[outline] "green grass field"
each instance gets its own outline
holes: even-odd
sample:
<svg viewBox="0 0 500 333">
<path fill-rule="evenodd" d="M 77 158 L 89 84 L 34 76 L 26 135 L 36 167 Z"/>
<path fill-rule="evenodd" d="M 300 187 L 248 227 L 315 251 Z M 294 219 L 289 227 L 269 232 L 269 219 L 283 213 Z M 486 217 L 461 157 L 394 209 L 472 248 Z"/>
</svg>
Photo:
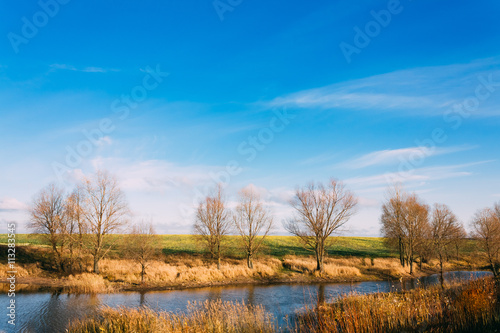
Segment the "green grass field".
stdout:
<svg viewBox="0 0 500 333">
<path fill-rule="evenodd" d="M 394 255 L 385 246 L 382 238 L 348 237 L 332 237 L 332 245 L 328 251 L 328 255 L 335 256 L 383 257 L 390 257 Z M 178 254 L 184 254 L 199 255 L 204 253 L 204 249 L 196 238 L 191 235 L 159 235 L 162 252 L 167 255 Z M 302 248 L 295 238 L 291 236 L 268 236 L 263 245 L 262 253 L 280 258 L 286 255 L 312 255 L 313 253 Z M 238 245 L 238 236 L 228 236 L 225 243 L 225 251 L 226 255 L 237 257 L 241 256 L 241 252 Z M 45 245 L 41 238 L 36 235 L 28 234 L 19 234 L 15 236 L 17 245 Z M 118 244 L 124 235 L 112 235 L 109 240 Z M 7 234 L 0 234 L 0 243 L 6 244 L 7 240 Z M 118 245 L 115 253 L 120 254 Z"/>
<path fill-rule="evenodd" d="M 331 237 L 332 245 L 328 250 L 328 256 L 351 256 L 373 258 L 395 257 L 398 255 L 384 245 L 383 238 L 367 237 Z M 201 255 L 205 253 L 203 246 L 195 236 L 189 235 L 159 235 L 160 240 L 159 245 L 165 255 L 185 254 L 192 255 Z M 313 253 L 306 250 L 298 243 L 296 238 L 292 236 L 268 236 L 264 242 L 261 254 L 268 255 L 280 258 L 286 255 L 313 255 Z M 238 258 L 243 258 L 243 253 L 238 245 L 239 236 L 227 236 L 224 245 L 224 255 L 229 257 Z M 17 245 L 30 245 L 47 246 L 38 235 L 28 234 L 16 234 L 16 241 Z M 111 254 L 119 257 L 124 245 L 125 235 L 112 235 L 107 240 L 115 245 Z M 470 240 L 460 251 L 464 254 L 468 254 L 475 250 L 475 246 L 474 241 Z M 7 244 L 7 234 L 0 234 L 0 244 Z"/>
</svg>

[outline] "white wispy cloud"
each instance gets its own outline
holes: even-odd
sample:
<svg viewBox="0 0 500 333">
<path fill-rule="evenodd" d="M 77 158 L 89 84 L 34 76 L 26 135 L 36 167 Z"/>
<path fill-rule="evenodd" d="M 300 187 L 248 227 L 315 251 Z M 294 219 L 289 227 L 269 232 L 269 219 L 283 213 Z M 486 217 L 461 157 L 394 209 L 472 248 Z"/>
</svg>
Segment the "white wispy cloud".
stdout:
<svg viewBox="0 0 500 333">
<path fill-rule="evenodd" d="M 87 67 L 78 68 L 72 65 L 64 64 L 51 64 L 50 67 L 51 71 L 58 70 L 65 70 L 81 72 L 92 73 L 98 73 L 115 72 L 120 71 L 117 69 L 107 68 L 91 66 Z"/>
<path fill-rule="evenodd" d="M 467 64 L 458 64 L 443 66 L 423 67 L 398 71 L 337 83 L 322 87 L 308 89 L 275 98 L 266 104 L 270 107 L 290 107 L 326 110 L 338 109 L 398 112 L 415 115 L 435 115 L 457 103 L 461 103 L 466 99 L 475 95 L 475 89 L 481 83 L 479 77 L 486 78 L 491 75 L 495 83 L 500 87 L 500 72 L 497 68 L 500 63 L 500 58 L 490 58 L 486 59 L 480 59 Z M 492 93 L 488 99 L 481 102 L 480 115 L 500 115 L 500 93 L 496 94 Z"/>
<path fill-rule="evenodd" d="M 6 212 L 21 211 L 27 209 L 27 205 L 18 200 L 14 198 L 8 197 L 4 197 L 0 199 L 0 212 Z"/>
<path fill-rule="evenodd" d="M 224 169 L 220 166 L 194 165 L 183 166 L 164 160 L 133 160 L 122 158 L 109 158 L 97 157 L 90 162 L 95 170 L 102 169 L 113 170 L 120 181 L 123 190 L 150 193 L 160 193 L 173 190 L 185 191 L 200 184 L 209 183 L 216 184 L 211 175 Z"/>
<path fill-rule="evenodd" d="M 470 171 L 470 167 L 491 162 L 491 160 L 486 161 L 481 161 L 472 163 L 452 165 L 431 167 L 417 168 L 407 171 L 386 173 L 363 177 L 357 177 L 346 179 L 345 183 L 352 186 L 360 186 L 367 187 L 371 186 L 390 185 L 397 183 L 405 184 L 414 183 L 426 184 L 431 181 L 453 178 L 469 176 L 474 173 Z"/>
<path fill-rule="evenodd" d="M 448 154 L 473 149 L 478 146 L 462 145 L 461 146 L 443 147 L 431 147 L 423 146 L 411 147 L 396 149 L 392 149 L 381 150 L 369 153 L 357 158 L 348 161 L 341 164 L 341 166 L 352 168 L 358 168 L 356 169 L 377 165 L 386 165 L 400 162 L 409 159 L 413 156 L 428 158 L 429 157 Z"/>
</svg>

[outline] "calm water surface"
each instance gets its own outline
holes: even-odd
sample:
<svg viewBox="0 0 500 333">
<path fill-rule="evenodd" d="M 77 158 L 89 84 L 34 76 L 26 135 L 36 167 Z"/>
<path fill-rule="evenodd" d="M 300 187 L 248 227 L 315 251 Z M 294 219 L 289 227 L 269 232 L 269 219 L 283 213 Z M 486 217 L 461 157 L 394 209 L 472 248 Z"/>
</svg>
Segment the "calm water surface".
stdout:
<svg viewBox="0 0 500 333">
<path fill-rule="evenodd" d="M 5 295 L 0 295 L 0 303 L 5 310 L 0 326 L 0 332 L 48 332 L 53 333 L 64 332 L 68 324 L 73 320 L 96 312 L 100 306 L 106 305 L 113 307 L 121 306 L 132 307 L 147 306 L 156 310 L 179 312 L 185 311 L 188 302 L 220 299 L 224 301 L 243 301 L 248 304 L 256 305 L 261 304 L 269 311 L 273 313 L 281 326 L 286 325 L 285 316 L 292 316 L 306 305 L 314 304 L 319 300 L 329 301 L 351 292 L 363 294 L 401 290 L 401 282 L 378 281 L 372 282 L 321 284 L 306 285 L 300 284 L 288 284 L 265 286 L 214 287 L 176 291 L 149 292 L 145 293 L 131 292 L 92 295 L 56 294 L 48 292 L 16 294 L 16 328 L 7 323 L 6 315 L 9 298 Z M 476 272 L 461 271 L 445 273 L 445 280 L 475 278 L 491 274 L 487 272 Z M 422 278 L 405 281 L 406 288 L 410 289 L 422 285 L 429 285 L 438 283 L 437 274 Z"/>
</svg>

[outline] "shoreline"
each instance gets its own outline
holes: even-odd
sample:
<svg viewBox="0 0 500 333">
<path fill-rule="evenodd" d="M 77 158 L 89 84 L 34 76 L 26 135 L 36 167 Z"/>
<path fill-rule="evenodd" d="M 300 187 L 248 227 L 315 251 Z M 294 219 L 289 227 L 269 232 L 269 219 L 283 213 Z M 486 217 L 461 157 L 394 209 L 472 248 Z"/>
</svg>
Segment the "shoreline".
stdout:
<svg viewBox="0 0 500 333">
<path fill-rule="evenodd" d="M 133 292 L 145 293 L 150 292 L 175 291 L 219 287 L 263 286 L 267 286 L 293 284 L 303 285 L 326 284 L 346 284 L 351 283 L 408 280 L 439 274 L 439 270 L 427 269 L 412 276 L 399 277 L 378 273 L 380 274 L 366 275 L 359 277 L 348 278 L 316 277 L 308 275 L 299 275 L 291 277 L 281 277 L 266 279 L 258 279 L 246 278 L 224 281 L 200 282 L 190 282 L 163 284 L 133 283 L 134 284 L 112 281 L 108 281 L 109 285 L 113 289 L 107 292 L 76 292 L 68 290 L 64 280 L 60 278 L 48 277 L 21 277 L 16 280 L 16 285 L 20 288 L 15 292 L 20 293 L 45 292 L 58 292 L 72 294 L 91 294 Z M 486 267 L 455 267 L 445 272 L 460 271 L 487 271 Z M 8 282 L 5 277 L 0 280 L 0 289 L 7 288 Z"/>
</svg>

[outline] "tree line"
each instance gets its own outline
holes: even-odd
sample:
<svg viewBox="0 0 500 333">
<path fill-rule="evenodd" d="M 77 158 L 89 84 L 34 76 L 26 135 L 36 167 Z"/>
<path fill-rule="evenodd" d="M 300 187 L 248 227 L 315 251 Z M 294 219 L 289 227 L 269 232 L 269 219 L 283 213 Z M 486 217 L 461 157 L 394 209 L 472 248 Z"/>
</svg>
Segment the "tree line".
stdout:
<svg viewBox="0 0 500 333">
<path fill-rule="evenodd" d="M 82 258 L 84 254 L 90 254 L 93 260 L 93 271 L 99 274 L 99 262 L 107 255 L 111 248 L 107 241 L 107 236 L 120 230 L 127 224 L 130 213 L 124 194 L 120 188 L 115 177 L 104 171 L 99 171 L 93 175 L 84 179 L 70 194 L 66 196 L 63 189 L 54 184 L 50 184 L 36 194 L 29 209 L 30 217 L 29 227 L 39 234 L 50 244 L 56 269 L 61 270 L 73 270 L 75 265 L 83 268 Z M 69 256 L 63 256 L 67 252 Z"/>
<path fill-rule="evenodd" d="M 435 204 L 431 207 L 423 202 L 416 193 L 407 193 L 398 186 L 395 186 L 388 191 L 388 196 L 382 207 L 381 224 L 381 232 L 388 245 L 398 252 L 400 262 L 403 267 L 409 266 L 411 275 L 413 271 L 413 264 L 417 262 L 420 266 L 431 258 L 435 258 L 439 261 L 441 282 L 443 279 L 443 267 L 445 262 L 454 256 L 458 261 L 460 250 L 468 236 L 463 225 L 449 207 L 444 204 Z M 477 212 L 473 218 L 471 224 L 472 232 L 470 236 L 478 241 L 479 245 L 486 255 L 490 267 L 494 275 L 498 276 L 500 244 L 500 202 L 492 208 L 485 208 Z"/>
<path fill-rule="evenodd" d="M 30 217 L 29 227 L 36 233 L 41 235 L 50 246 L 54 265 L 57 270 L 64 271 L 85 270 L 83 258 L 89 255 L 92 259 L 93 271 L 99 274 L 99 262 L 108 255 L 113 246 L 110 235 L 129 230 L 124 253 L 140 265 L 143 279 L 149 261 L 157 255 L 159 240 L 151 223 L 131 223 L 131 213 L 125 197 L 115 177 L 106 171 L 99 171 L 83 179 L 68 196 L 56 184 L 50 184 L 35 195 L 29 209 Z M 408 266 L 412 274 L 415 262 L 420 265 L 432 258 L 438 259 L 442 276 L 444 263 L 453 256 L 457 257 L 468 236 L 463 226 L 447 205 L 435 204 L 432 208 L 426 204 L 414 193 L 408 193 L 395 185 L 390 191 L 382 207 L 381 221 L 381 232 L 388 246 L 397 252 L 402 267 Z M 235 207 L 228 207 L 223 185 L 217 185 L 199 204 L 195 212 L 193 232 L 220 270 L 224 244 L 228 235 L 236 233 L 239 245 L 245 254 L 248 267 L 253 269 L 253 259 L 261 251 L 265 238 L 269 235 L 275 224 L 272 214 L 254 188 L 244 188 L 239 193 Z M 356 211 L 358 201 L 355 195 L 336 179 L 332 179 L 325 183 L 314 182 L 302 187 L 298 187 L 289 203 L 295 214 L 284 223 L 285 228 L 307 250 L 314 254 L 317 271 L 324 271 L 324 259 L 334 239 L 333 235 L 338 233 Z M 486 256 L 494 275 L 498 276 L 500 244 L 500 203 L 491 208 L 486 208 L 476 213 L 471 224 L 473 231 L 471 236 L 477 239 Z"/>
<path fill-rule="evenodd" d="M 273 225 L 273 220 L 270 213 L 265 207 L 258 194 L 253 189 L 244 189 L 240 191 L 237 207 L 231 212 L 228 208 L 224 197 L 222 185 L 218 185 L 211 195 L 207 196 L 199 205 L 196 212 L 196 221 L 194 225 L 194 231 L 205 245 L 220 269 L 221 247 L 225 237 L 232 232 L 239 235 L 240 242 L 246 254 L 248 267 L 253 268 L 253 258 L 258 252 L 265 238 L 269 233 Z M 296 215 L 285 224 L 285 229 L 295 236 L 305 249 L 313 253 L 316 259 L 318 271 L 324 271 L 324 258 L 331 241 L 331 236 L 343 226 L 355 212 L 357 200 L 353 194 L 339 181 L 332 179 L 326 185 L 321 183 L 312 183 L 296 190 L 294 198 L 289 203 L 294 209 Z"/>
<path fill-rule="evenodd" d="M 114 233 L 123 232 L 127 226 L 130 230 L 126 243 L 125 254 L 140 264 L 142 278 L 150 260 L 157 255 L 158 238 L 151 223 L 139 223 L 131 226 L 131 215 L 126 199 L 115 177 L 105 171 L 99 171 L 91 176 L 83 179 L 69 195 L 65 195 L 64 190 L 55 184 L 50 184 L 35 195 L 29 209 L 30 217 L 29 227 L 50 245 L 55 268 L 61 271 L 85 270 L 83 259 L 86 255 L 90 255 L 93 262 L 93 271 L 99 274 L 99 262 L 108 255 L 114 244 L 109 236 Z M 199 204 L 196 210 L 193 232 L 220 268 L 223 247 L 228 234 L 238 234 L 239 245 L 245 254 L 249 268 L 253 269 L 253 259 L 261 250 L 264 241 L 271 231 L 275 223 L 271 213 L 255 189 L 245 188 L 239 192 L 236 207 L 230 209 L 227 204 L 223 186 L 218 184 Z M 317 270 L 323 271 L 326 252 L 331 240 L 331 236 L 344 225 L 355 211 L 357 200 L 353 194 L 339 181 L 332 179 L 327 184 L 313 183 L 296 190 L 295 197 L 290 203 L 297 214 L 286 223 L 285 227 L 291 234 L 295 235 L 304 248 L 314 253 L 317 261 Z"/>
</svg>

